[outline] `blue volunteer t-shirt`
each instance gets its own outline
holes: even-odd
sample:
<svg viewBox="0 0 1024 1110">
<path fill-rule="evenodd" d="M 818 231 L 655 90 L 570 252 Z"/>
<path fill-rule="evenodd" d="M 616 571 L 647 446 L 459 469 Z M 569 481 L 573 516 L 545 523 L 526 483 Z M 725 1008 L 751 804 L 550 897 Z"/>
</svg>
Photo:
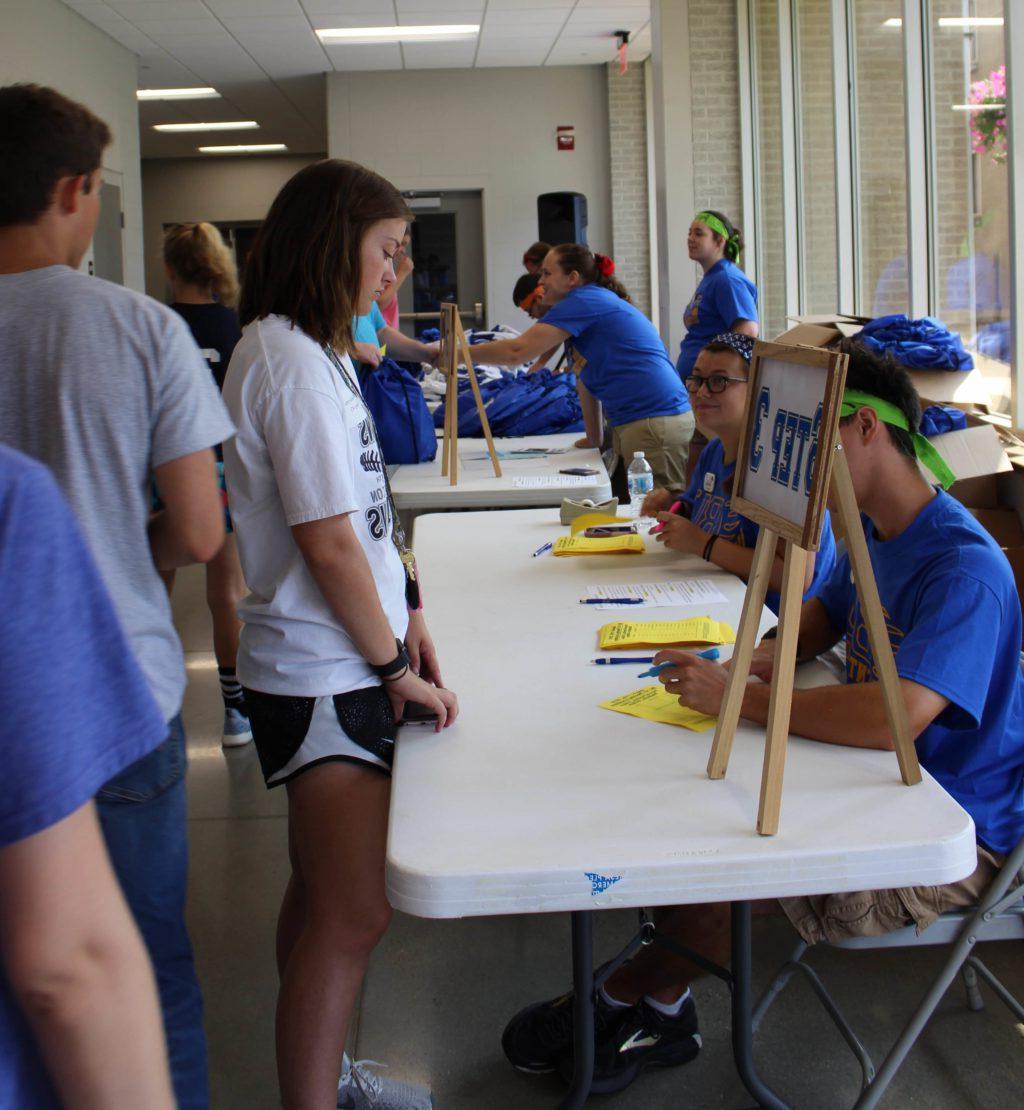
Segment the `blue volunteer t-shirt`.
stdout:
<svg viewBox="0 0 1024 1110">
<path fill-rule="evenodd" d="M 950 704 L 916 740 L 919 761 L 973 817 L 979 839 L 994 851 L 1008 853 L 1024 833 L 1024 678 L 1020 670 L 1021 611 L 1009 563 L 993 540 L 958 502 L 941 490 L 902 534 L 886 542 L 879 541 L 869 520 L 865 519 L 867 542 L 899 675 L 947 698 Z M 877 678 L 848 558 L 844 556 L 819 596 L 835 629 L 846 629 L 847 682 L 865 682 Z"/>
<path fill-rule="evenodd" d="M 730 484 L 736 463 L 725 463 L 723 442 L 716 437 L 702 450 L 689 485 L 680 498 L 689 506 L 691 521 L 707 533 L 717 532 L 720 537 L 741 547 L 753 549 L 759 532 L 759 525 L 731 509 Z M 836 562 L 836 548 L 829 515 L 826 511 L 822 528 L 820 547 L 816 554 L 814 572 L 811 584 L 804 596 L 805 600 L 815 596 L 831 576 Z M 764 603 L 777 615 L 781 598 L 777 592 L 769 590 Z"/>
<path fill-rule="evenodd" d="M 6 447 L 0 447 L 0 670 L 0 760 L 4 769 L 4 788 L 0 795 L 0 848 L 6 848 L 61 821 L 92 799 L 102 785 L 162 743 L 168 729 L 121 629 L 110 600 L 71 513 L 48 470 Z M 0 971 L 0 1107 L 56 1108 L 58 1102 L 27 1024 L 12 995 L 6 976 Z"/>
<path fill-rule="evenodd" d="M 377 348 L 380 343 L 378 336 L 378 331 L 387 325 L 377 303 L 373 301 L 369 314 L 362 316 L 353 317 L 353 327 L 354 341 L 367 343 Z"/>
<path fill-rule="evenodd" d="M 680 377 L 686 377 L 692 370 L 699 352 L 717 334 L 730 331 L 737 320 L 758 320 L 756 285 L 733 262 L 723 258 L 705 273 L 684 313 L 683 321 L 687 331 L 682 341 L 676 367 Z"/>
<path fill-rule="evenodd" d="M 609 290 L 594 283 L 575 289 L 546 313 L 542 322 L 567 332 L 573 338 L 565 344 L 569 368 L 575 371 L 591 394 L 602 403 L 610 424 L 620 426 L 641 419 L 682 414 L 690 410 L 689 398 L 672 366 L 658 333 L 649 319 L 635 307 Z"/>
</svg>

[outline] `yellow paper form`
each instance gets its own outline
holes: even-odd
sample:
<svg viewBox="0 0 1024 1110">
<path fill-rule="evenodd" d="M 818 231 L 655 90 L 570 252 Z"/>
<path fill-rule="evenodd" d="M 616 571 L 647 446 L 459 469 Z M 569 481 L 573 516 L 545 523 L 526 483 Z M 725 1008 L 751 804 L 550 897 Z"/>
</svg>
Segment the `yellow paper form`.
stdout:
<svg viewBox="0 0 1024 1110">
<path fill-rule="evenodd" d="M 660 685 L 651 685 L 602 703 L 599 707 L 644 719 L 685 728 L 698 732 L 704 732 L 714 727 L 717 719 L 681 705 L 677 697 Z"/>
<path fill-rule="evenodd" d="M 570 531 L 573 537 L 587 528 L 607 524 L 627 524 L 632 522 L 614 515 L 602 512 L 592 512 L 581 515 L 570 523 Z"/>
<path fill-rule="evenodd" d="M 735 632 L 727 623 L 714 620 L 709 617 L 696 617 L 675 621 L 657 621 L 643 622 L 619 621 L 603 625 L 599 631 L 599 648 L 603 650 L 629 648 L 684 646 L 699 644 L 729 644 L 735 642 Z"/>
<path fill-rule="evenodd" d="M 562 536 L 555 542 L 552 553 L 556 556 L 573 556 L 615 554 L 642 554 L 645 550 L 644 540 L 638 535 L 630 535 L 600 538 L 586 538 L 582 536 Z"/>
</svg>

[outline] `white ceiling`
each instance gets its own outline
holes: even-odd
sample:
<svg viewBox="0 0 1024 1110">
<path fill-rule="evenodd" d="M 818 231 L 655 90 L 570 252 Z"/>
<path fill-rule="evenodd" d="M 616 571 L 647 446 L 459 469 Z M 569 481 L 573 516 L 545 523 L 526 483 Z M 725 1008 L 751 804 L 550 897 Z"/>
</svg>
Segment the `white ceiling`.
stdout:
<svg viewBox="0 0 1024 1110">
<path fill-rule="evenodd" d="M 139 88 L 211 85 L 223 94 L 221 99 L 179 102 L 140 102 L 143 157 L 195 156 L 198 145 L 285 142 L 294 153 L 321 153 L 327 148 L 323 73 L 432 68 L 526 67 L 595 64 L 613 60 L 617 45 L 613 31 L 630 31 L 629 61 L 640 61 L 650 53 L 650 0 L 63 0 L 67 5 L 139 56 Z M 321 28 L 404 24 L 480 23 L 480 36 L 462 42 L 372 45 L 323 45 L 313 32 Z M 262 129 L 242 133 L 166 134 L 151 130 L 154 123 L 256 119 Z"/>
</svg>

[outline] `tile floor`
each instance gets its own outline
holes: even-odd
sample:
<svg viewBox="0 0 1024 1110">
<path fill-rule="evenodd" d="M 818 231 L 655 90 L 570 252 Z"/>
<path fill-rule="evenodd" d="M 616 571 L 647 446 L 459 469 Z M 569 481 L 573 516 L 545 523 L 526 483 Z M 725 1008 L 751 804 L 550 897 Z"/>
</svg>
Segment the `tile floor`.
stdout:
<svg viewBox="0 0 1024 1110">
<path fill-rule="evenodd" d="M 192 568 L 179 574 L 174 606 L 187 655 L 190 682 L 185 704 L 190 756 L 191 927 L 206 999 L 214 1110 L 275 1110 L 273 933 L 277 907 L 287 874 L 284 793 L 265 791 L 252 746 L 225 752 L 219 746 L 221 710 L 201 569 Z M 439 1110 L 521 1110 L 556 1106 L 560 1090 L 555 1079 L 523 1077 L 506 1065 L 498 1041 L 506 1017 L 530 1001 L 557 993 L 569 980 L 568 918 L 558 915 L 434 922 L 398 915 L 371 966 L 353 1034 L 355 1056 L 385 1061 L 393 1074 L 431 1084 Z M 957 985 L 950 992 L 882 1105 L 893 1108 L 1004 1108 L 1024 1103 L 1024 1032 L 986 989 L 987 1011 L 970 1014 Z M 858 1067 L 804 985 L 798 982 L 782 996 L 758 1040 L 757 1056 L 764 1076 L 782 1096 L 804 1110 L 851 1106 L 858 1086 Z M 922 949 L 909 952 L 817 953 L 814 961 L 869 1048 L 882 1054 L 939 962 L 936 952 Z M 740 1108 L 750 1104 L 733 1071 L 729 1045 L 727 996 L 718 982 L 703 981 L 695 989 L 706 1049 L 685 1069 L 648 1074 L 617 1096 L 592 1101 L 611 1110 L 631 1108 Z M 755 926 L 755 964 L 764 979 L 787 955 L 794 937 L 784 922 L 766 919 Z M 989 945 L 985 958 L 1019 996 L 1024 996 L 1024 964 L 1018 947 Z M 598 955 L 608 954 L 629 934 L 635 915 L 616 911 L 600 916 L 597 932 Z"/>
</svg>

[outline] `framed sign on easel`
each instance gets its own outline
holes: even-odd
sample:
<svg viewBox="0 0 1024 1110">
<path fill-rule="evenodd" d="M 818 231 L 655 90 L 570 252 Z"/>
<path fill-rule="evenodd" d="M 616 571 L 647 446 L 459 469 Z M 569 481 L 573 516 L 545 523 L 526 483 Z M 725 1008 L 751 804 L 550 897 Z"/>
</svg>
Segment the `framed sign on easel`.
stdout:
<svg viewBox="0 0 1024 1110">
<path fill-rule="evenodd" d="M 458 367 L 461 360 L 466 367 L 470 384 L 493 466 L 495 477 L 501 477 L 502 473 L 466 336 L 461 321 L 457 304 L 443 302 L 440 306 L 440 348 L 439 367 L 446 377 L 445 412 L 442 451 L 442 476 L 448 476 L 452 487 L 458 483 Z"/>
<path fill-rule="evenodd" d="M 909 785 L 922 780 L 889 639 L 848 467 L 837 432 L 848 356 L 826 349 L 756 342 L 751 360 L 747 412 L 736 465 L 731 507 L 760 526 L 729 675 L 707 770 L 712 780 L 725 777 L 740 713 L 771 569 L 780 539 L 784 544 L 784 569 L 757 822 L 757 832 L 770 836 L 778 831 L 800 619 L 808 554 L 818 548 L 823 518 L 830 499 L 844 535 L 903 782 Z"/>
</svg>

